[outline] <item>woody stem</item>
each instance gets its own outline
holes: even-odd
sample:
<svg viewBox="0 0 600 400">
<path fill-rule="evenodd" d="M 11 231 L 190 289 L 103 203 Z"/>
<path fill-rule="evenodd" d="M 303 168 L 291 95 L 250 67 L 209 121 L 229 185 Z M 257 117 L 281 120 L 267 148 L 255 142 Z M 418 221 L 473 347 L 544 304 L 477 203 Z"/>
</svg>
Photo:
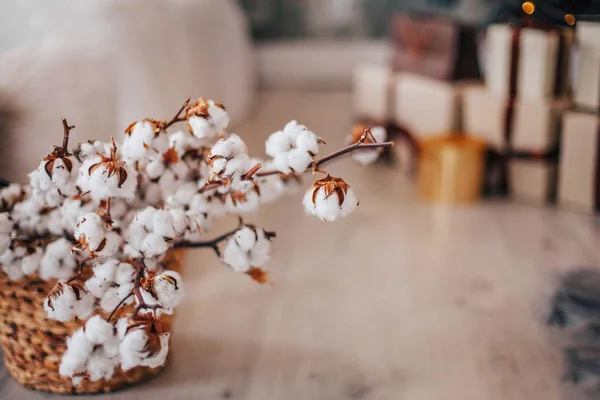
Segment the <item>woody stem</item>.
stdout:
<svg viewBox="0 0 600 400">
<path fill-rule="evenodd" d="M 65 154 L 68 153 L 68 147 L 70 131 L 76 127 L 74 126 L 69 126 L 67 122 L 66 118 L 62 118 L 63 132 L 63 139 L 62 150 Z"/>
<path fill-rule="evenodd" d="M 311 165 L 311 167 L 300 173 L 314 170 L 316 171 L 319 167 L 328 162 L 354 151 L 364 149 L 390 148 L 395 146 L 395 142 L 369 143 L 363 143 L 359 140 L 360 141 L 330 154 L 318 160 L 314 161 Z M 279 171 L 266 171 L 264 172 L 258 172 L 254 175 L 257 177 L 262 177 L 279 174 L 283 173 Z"/>
<path fill-rule="evenodd" d="M 185 101 L 172 119 L 165 125 L 165 129 L 178 122 L 184 121 L 186 119 L 181 117 L 181 114 L 189 104 L 190 100 L 189 96 Z"/>
<path fill-rule="evenodd" d="M 204 248 L 209 247 L 213 249 L 218 257 L 221 255 L 218 246 L 219 243 L 227 239 L 237 232 L 240 228 L 235 228 L 237 229 L 232 230 L 221 235 L 209 241 L 193 242 L 181 242 L 175 243 L 174 248 Z"/>
</svg>

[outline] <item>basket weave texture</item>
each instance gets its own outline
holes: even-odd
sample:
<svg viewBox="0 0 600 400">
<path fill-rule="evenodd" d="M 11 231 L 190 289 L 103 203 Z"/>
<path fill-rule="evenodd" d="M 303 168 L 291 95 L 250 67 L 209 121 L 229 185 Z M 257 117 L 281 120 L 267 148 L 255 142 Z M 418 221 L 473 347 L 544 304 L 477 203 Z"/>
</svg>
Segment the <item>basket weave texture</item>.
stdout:
<svg viewBox="0 0 600 400">
<path fill-rule="evenodd" d="M 85 379 L 77 386 L 73 385 L 70 378 L 63 377 L 58 373 L 62 355 L 66 350 L 66 338 L 84 325 L 86 321 L 74 320 L 65 323 L 47 319 L 42 305 L 47 294 L 55 285 L 57 281 L 45 281 L 34 275 L 15 281 L 10 281 L 6 275 L 0 272 L 0 344 L 3 350 L 6 368 L 16 381 L 24 387 L 37 390 L 63 394 L 76 394 L 110 392 L 147 380 L 160 372 L 164 366 L 159 368 L 137 367 L 123 372 L 118 366 L 111 380 L 101 380 L 94 382 Z M 183 254 L 179 251 L 168 252 L 165 264 L 169 270 L 179 270 Z M 172 316 L 160 316 L 162 324 L 170 331 Z M 125 306 L 118 311 L 115 317 L 133 310 L 133 306 Z"/>
</svg>

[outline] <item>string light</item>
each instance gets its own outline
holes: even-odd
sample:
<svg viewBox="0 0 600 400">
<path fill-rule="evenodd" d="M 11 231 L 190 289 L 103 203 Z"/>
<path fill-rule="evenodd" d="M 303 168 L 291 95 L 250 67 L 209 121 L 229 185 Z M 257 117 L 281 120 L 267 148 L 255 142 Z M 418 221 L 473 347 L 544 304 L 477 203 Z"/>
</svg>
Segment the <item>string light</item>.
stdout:
<svg viewBox="0 0 600 400">
<path fill-rule="evenodd" d="M 530 15 L 534 13 L 535 9 L 535 6 L 533 2 L 531 1 L 527 1 L 522 4 L 522 8 L 525 13 Z"/>
<path fill-rule="evenodd" d="M 565 22 L 569 25 L 571 26 L 575 24 L 576 20 L 575 16 L 571 14 L 566 14 L 564 17 Z"/>
</svg>

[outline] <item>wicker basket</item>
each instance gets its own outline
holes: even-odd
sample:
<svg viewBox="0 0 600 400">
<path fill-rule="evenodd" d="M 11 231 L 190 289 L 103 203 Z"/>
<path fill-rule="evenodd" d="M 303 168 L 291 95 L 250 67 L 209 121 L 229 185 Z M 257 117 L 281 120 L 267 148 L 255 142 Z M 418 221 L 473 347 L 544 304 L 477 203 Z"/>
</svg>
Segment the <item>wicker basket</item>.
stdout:
<svg viewBox="0 0 600 400">
<path fill-rule="evenodd" d="M 4 351 L 4 358 L 6 367 L 15 380 L 26 388 L 64 394 L 75 394 L 109 392 L 147 380 L 160 372 L 162 368 L 137 367 L 126 371 L 116 369 L 112 379 L 93 382 L 85 379 L 75 387 L 69 378 L 61 377 L 58 371 L 62 355 L 66 349 L 66 338 L 83 325 L 83 321 L 76 320 L 63 323 L 46 319 L 43 304 L 44 298 L 56 283 L 55 281 L 44 281 L 34 276 L 16 281 L 9 281 L 5 274 L 0 273 L 0 344 Z M 168 269 L 179 270 L 182 258 L 181 251 L 170 252 L 167 258 Z M 171 316 L 164 316 L 160 319 L 170 331 Z M 119 311 L 119 315 L 127 310 L 127 307 Z"/>
</svg>

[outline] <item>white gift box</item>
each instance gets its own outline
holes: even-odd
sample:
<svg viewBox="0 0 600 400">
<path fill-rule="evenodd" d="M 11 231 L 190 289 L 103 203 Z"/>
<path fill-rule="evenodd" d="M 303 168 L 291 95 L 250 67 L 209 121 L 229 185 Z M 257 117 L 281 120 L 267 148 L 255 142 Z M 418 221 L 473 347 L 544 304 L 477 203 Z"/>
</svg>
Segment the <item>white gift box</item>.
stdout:
<svg viewBox="0 0 600 400">
<path fill-rule="evenodd" d="M 514 110 L 511 133 L 511 144 L 514 149 L 543 153 L 553 150 L 557 144 L 560 115 L 571 104 L 567 98 L 534 102 L 518 100 L 514 100 Z M 508 97 L 495 94 L 478 85 L 472 85 L 463 89 L 463 131 L 469 135 L 479 137 L 487 141 L 491 147 L 501 151 L 505 145 L 504 128 L 508 103 Z"/>
<path fill-rule="evenodd" d="M 600 109 L 600 23 L 583 21 L 577 23 L 577 39 L 579 46 L 577 69 L 574 85 L 574 100 L 577 105 L 595 110 Z"/>
<path fill-rule="evenodd" d="M 508 163 L 509 190 L 511 198 L 521 202 L 539 205 L 545 204 L 550 201 L 555 191 L 556 175 L 556 164 L 551 162 L 546 162 L 542 160 L 534 159 L 529 160 L 511 159 Z"/>
<path fill-rule="evenodd" d="M 442 81 L 407 73 L 401 73 L 395 76 L 395 92 L 393 110 L 393 118 L 398 124 L 407 128 L 416 138 L 421 139 L 432 136 L 446 135 L 460 132 L 460 107 L 461 93 L 466 83 L 457 83 Z"/>
<path fill-rule="evenodd" d="M 560 205 L 572 209 L 592 213 L 596 210 L 595 199 L 597 172 L 600 118 L 597 114 L 574 111 L 570 111 L 564 114 L 561 138 L 561 153 L 559 167 L 558 200 Z"/>
<path fill-rule="evenodd" d="M 392 72 L 390 68 L 386 66 L 374 64 L 364 64 L 356 67 L 353 72 L 352 82 L 353 88 L 353 107 L 355 115 L 358 119 L 380 121 L 386 121 L 390 116 L 391 96 L 390 85 L 392 81 Z"/>
<path fill-rule="evenodd" d="M 516 91 L 519 98 L 525 100 L 540 100 L 553 97 L 557 84 L 561 90 L 567 89 L 563 77 L 568 76 L 568 55 L 572 34 L 570 30 L 561 31 L 557 30 L 548 31 L 532 28 L 520 28 L 518 63 L 516 71 Z M 492 92 L 500 96 L 508 94 L 510 90 L 511 68 L 513 39 L 516 28 L 505 24 L 494 24 L 487 27 L 486 46 L 486 66 L 487 70 L 485 76 L 486 87 Z M 560 65 L 559 64 L 559 47 L 561 34 L 564 35 L 564 49 Z M 560 83 L 556 83 L 558 78 Z"/>
</svg>

